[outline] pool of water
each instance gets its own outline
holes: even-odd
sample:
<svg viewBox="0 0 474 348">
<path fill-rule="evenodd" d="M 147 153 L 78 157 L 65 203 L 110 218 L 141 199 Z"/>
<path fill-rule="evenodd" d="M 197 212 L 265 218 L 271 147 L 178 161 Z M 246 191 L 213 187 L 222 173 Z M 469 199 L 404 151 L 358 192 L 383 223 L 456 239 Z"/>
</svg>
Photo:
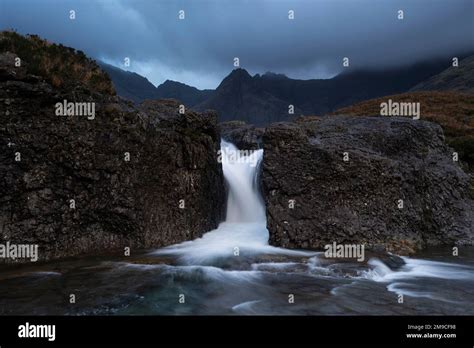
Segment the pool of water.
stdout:
<svg viewBox="0 0 474 348">
<path fill-rule="evenodd" d="M 269 253 L 218 257 L 203 264 L 192 265 L 175 255 L 164 255 L 154 252 L 144 252 L 131 257 L 93 257 L 17 267 L 7 266 L 0 267 L 0 314 L 5 315 L 211 315 L 245 315 L 249 314 L 268 315 L 434 315 L 439 314 L 474 315 L 474 248 L 461 248 L 459 256 L 451 256 L 449 248 L 428 250 L 412 258 L 402 258 L 403 262 L 393 262 L 384 255 L 367 255 L 368 263 L 348 260 L 326 259 L 322 253 L 304 256 L 275 254 Z M 76 296 L 76 304 L 69 303 L 71 293 Z M 402 294 L 404 303 L 399 302 Z"/>
</svg>

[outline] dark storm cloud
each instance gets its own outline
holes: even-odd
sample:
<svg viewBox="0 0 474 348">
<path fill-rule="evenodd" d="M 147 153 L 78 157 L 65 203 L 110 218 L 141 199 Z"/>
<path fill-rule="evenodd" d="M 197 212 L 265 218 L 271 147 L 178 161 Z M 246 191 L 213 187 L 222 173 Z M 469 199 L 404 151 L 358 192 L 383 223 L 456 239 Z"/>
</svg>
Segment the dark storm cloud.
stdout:
<svg viewBox="0 0 474 348">
<path fill-rule="evenodd" d="M 3 0 L 0 6 L 0 23 L 2 28 L 14 28 L 23 33 L 35 33 L 48 39 L 84 50 L 87 54 L 120 65 L 125 57 L 130 57 L 132 64 L 130 69 L 145 75 L 156 84 L 166 79 L 174 79 L 201 87 L 214 87 L 233 67 L 233 57 L 239 57 L 243 67 L 255 74 L 273 70 L 297 78 L 329 77 L 341 71 L 341 59 L 349 56 L 353 67 L 381 67 L 405 64 L 433 57 L 474 49 L 474 0 L 270 0 L 159 0 L 111 0 L 107 1 L 79 0 L 64 1 L 42 0 Z M 397 20 L 397 12 L 404 9 L 405 20 Z M 185 10 L 185 20 L 178 20 L 178 10 Z M 295 10 L 295 20 L 288 20 L 288 10 Z M 76 20 L 70 20 L 68 14 L 71 9 L 76 11 Z"/>
</svg>

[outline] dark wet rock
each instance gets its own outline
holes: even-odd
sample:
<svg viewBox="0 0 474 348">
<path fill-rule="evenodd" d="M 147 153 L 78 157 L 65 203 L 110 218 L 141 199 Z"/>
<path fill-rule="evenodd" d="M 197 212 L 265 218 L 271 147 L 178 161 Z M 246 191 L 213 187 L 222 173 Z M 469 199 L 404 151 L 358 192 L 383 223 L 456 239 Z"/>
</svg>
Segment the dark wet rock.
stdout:
<svg viewBox="0 0 474 348">
<path fill-rule="evenodd" d="M 132 255 L 137 248 L 159 247 L 196 238 L 217 226 L 224 216 L 225 192 L 222 169 L 217 160 L 220 140 L 215 114 L 190 112 L 179 114 L 177 102 L 170 100 L 145 102 L 138 109 L 110 93 L 100 92 L 76 79 L 60 81 L 67 88 L 55 87 L 45 77 L 29 74 L 28 57 L 22 57 L 22 67 L 17 69 L 13 64 L 15 53 L 0 54 L 0 242 L 39 244 L 40 258 L 45 259 L 117 250 L 123 253 L 125 247 L 130 247 Z M 90 120 L 85 116 L 55 116 L 55 103 L 64 101 L 95 103 L 95 118 Z M 15 160 L 16 153 L 22 157 L 20 161 Z"/>
<path fill-rule="evenodd" d="M 241 121 L 229 121 L 227 122 L 223 122 L 219 124 L 220 132 L 223 139 L 232 143 L 238 148 L 242 150 L 254 150 L 259 149 L 263 147 L 262 141 L 262 137 L 264 132 L 264 128 L 259 128 Z"/>
<path fill-rule="evenodd" d="M 373 258 L 375 258 L 381 261 L 388 267 L 393 271 L 396 271 L 403 267 L 406 263 L 403 258 L 397 255 L 390 253 L 384 252 L 382 247 L 378 246 L 378 247 L 373 249 L 366 252 L 365 259 L 366 262 Z"/>
<path fill-rule="evenodd" d="M 276 123 L 267 128 L 263 136 L 264 152 L 262 175 L 262 186 L 267 209 L 268 226 L 271 244 L 289 248 L 307 248 L 322 249 L 327 243 L 359 243 L 371 248 L 403 253 L 410 253 L 427 246 L 472 244 L 474 231 L 474 203 L 469 197 L 469 178 L 452 159 L 452 150 L 445 145 L 441 128 L 434 123 L 404 118 L 383 118 L 333 116 L 301 118 L 295 123 Z M 399 199 L 403 199 L 403 209 L 398 207 Z M 347 162 L 343 160 L 344 152 L 350 157 Z"/>
<path fill-rule="evenodd" d="M 394 271 L 398 270 L 406 264 L 406 262 L 400 257 L 396 255 L 390 254 L 384 254 L 384 255 L 379 258 L 390 268 L 390 269 Z"/>
</svg>

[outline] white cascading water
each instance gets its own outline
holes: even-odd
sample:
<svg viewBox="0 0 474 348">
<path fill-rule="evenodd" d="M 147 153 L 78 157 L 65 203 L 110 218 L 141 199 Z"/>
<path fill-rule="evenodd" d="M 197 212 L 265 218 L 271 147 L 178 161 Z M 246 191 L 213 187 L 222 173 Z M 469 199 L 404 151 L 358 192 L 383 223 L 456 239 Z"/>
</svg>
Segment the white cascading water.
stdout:
<svg viewBox="0 0 474 348">
<path fill-rule="evenodd" d="M 226 220 L 220 224 L 218 228 L 207 233 L 201 238 L 171 246 L 153 253 L 159 255 L 176 255 L 183 263 L 196 265 L 212 263 L 216 258 L 235 257 L 237 252 L 239 256 L 246 256 L 258 254 L 280 254 L 306 256 L 315 255 L 311 252 L 294 251 L 268 246 L 269 235 L 266 225 L 266 216 L 264 204 L 259 192 L 257 180 L 260 163 L 263 157 L 263 150 L 256 150 L 246 156 L 234 156 L 239 150 L 231 143 L 221 140 L 221 149 L 223 172 L 228 188 L 228 194 Z"/>
<path fill-rule="evenodd" d="M 221 145 L 222 163 L 224 176 L 228 185 L 228 194 L 226 222 L 238 222 L 261 223 L 266 224 L 265 209 L 262 200 L 258 192 L 258 184 L 257 180 L 259 165 L 263 156 L 263 150 L 261 149 L 252 152 L 247 156 L 236 157 L 235 154 L 239 153 L 237 148 L 232 144 L 222 140 Z"/>
<path fill-rule="evenodd" d="M 266 227 L 266 216 L 264 202 L 259 193 L 257 179 L 259 171 L 259 165 L 263 157 L 263 150 L 258 150 L 246 156 L 237 159 L 234 155 L 238 150 L 233 144 L 221 140 L 222 167 L 228 188 L 227 210 L 226 219 L 216 229 L 204 234 L 202 238 L 182 243 L 158 250 L 153 254 L 175 256 L 183 263 L 190 265 L 190 270 L 200 267 L 211 275 L 221 278 L 225 275 L 245 279 L 266 268 L 282 270 L 288 267 L 295 267 L 295 262 L 268 262 L 252 265 L 252 271 L 225 271 L 215 267 L 201 267 L 207 265 L 212 265 L 216 260 L 235 257 L 236 247 L 240 257 L 252 256 L 260 254 L 282 254 L 292 256 L 312 257 L 301 263 L 307 266 L 309 275 L 313 272 L 326 274 L 330 269 L 319 265 L 317 252 L 296 251 L 273 247 L 268 245 L 269 232 Z M 464 279 L 474 279 L 474 273 L 472 267 L 426 260 L 420 260 L 404 257 L 405 265 L 397 271 L 393 271 L 381 261 L 375 258 L 368 261 L 369 270 L 362 272 L 356 279 L 387 283 L 387 290 L 417 297 L 428 297 L 441 299 L 432 294 L 403 288 L 409 286 L 399 281 L 419 278 Z"/>
</svg>

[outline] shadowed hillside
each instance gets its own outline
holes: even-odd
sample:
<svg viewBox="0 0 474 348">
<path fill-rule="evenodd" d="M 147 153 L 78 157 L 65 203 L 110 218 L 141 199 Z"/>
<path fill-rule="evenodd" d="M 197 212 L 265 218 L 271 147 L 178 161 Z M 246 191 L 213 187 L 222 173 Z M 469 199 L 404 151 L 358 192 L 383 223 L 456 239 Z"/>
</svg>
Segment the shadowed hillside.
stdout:
<svg viewBox="0 0 474 348">
<path fill-rule="evenodd" d="M 221 121 L 240 120 L 260 126 L 274 122 L 291 120 L 300 115 L 323 114 L 360 101 L 391 94 L 402 93 L 418 83 L 446 69 L 447 59 L 439 59 L 406 66 L 381 70 L 349 70 L 330 79 L 316 79 L 302 80 L 289 78 L 284 75 L 271 73 L 251 75 L 244 69 L 237 69 L 230 73 L 221 83 L 210 98 L 195 106 L 195 110 L 203 110 L 212 109 L 218 111 Z M 294 114 L 289 113 L 289 105 L 294 106 Z"/>
<path fill-rule="evenodd" d="M 146 99 L 155 99 L 156 95 L 156 87 L 146 78 L 136 73 L 126 71 L 103 62 L 99 61 L 98 63 L 101 69 L 102 69 L 109 75 L 113 82 L 113 84 L 118 95 L 124 98 L 132 101 L 138 103 Z"/>
<path fill-rule="evenodd" d="M 410 91 L 431 91 L 435 90 L 440 91 L 456 91 L 465 93 L 474 94 L 474 55 L 460 61 L 458 67 L 451 67 L 425 81 L 422 82 L 413 87 Z"/>
<path fill-rule="evenodd" d="M 177 99 L 188 107 L 201 111 L 212 109 L 218 111 L 220 121 L 240 120 L 260 126 L 280 121 L 289 121 L 300 115 L 323 114 L 360 101 L 382 96 L 406 92 L 415 85 L 445 70 L 451 61 L 446 58 L 427 61 L 411 65 L 383 70 L 348 70 L 330 79 L 311 79 L 305 80 L 293 79 L 284 75 L 269 72 L 252 76 L 244 69 L 236 69 L 226 76 L 215 90 L 203 90 L 175 81 L 167 80 L 156 88 L 145 78 L 135 73 L 128 72 L 106 64 L 101 64 L 102 68 L 109 74 L 119 95 L 136 103 L 148 99 Z M 294 113 L 289 112 L 290 105 L 294 107 Z"/>
<path fill-rule="evenodd" d="M 156 87 L 146 78 L 136 73 L 124 70 L 103 62 L 97 62 L 100 66 L 111 78 L 118 94 L 122 97 L 136 103 L 140 103 L 149 99 L 177 99 L 189 107 L 193 106 L 201 102 L 210 97 L 214 90 L 200 90 L 196 88 L 179 82 L 168 80 Z"/>
</svg>

